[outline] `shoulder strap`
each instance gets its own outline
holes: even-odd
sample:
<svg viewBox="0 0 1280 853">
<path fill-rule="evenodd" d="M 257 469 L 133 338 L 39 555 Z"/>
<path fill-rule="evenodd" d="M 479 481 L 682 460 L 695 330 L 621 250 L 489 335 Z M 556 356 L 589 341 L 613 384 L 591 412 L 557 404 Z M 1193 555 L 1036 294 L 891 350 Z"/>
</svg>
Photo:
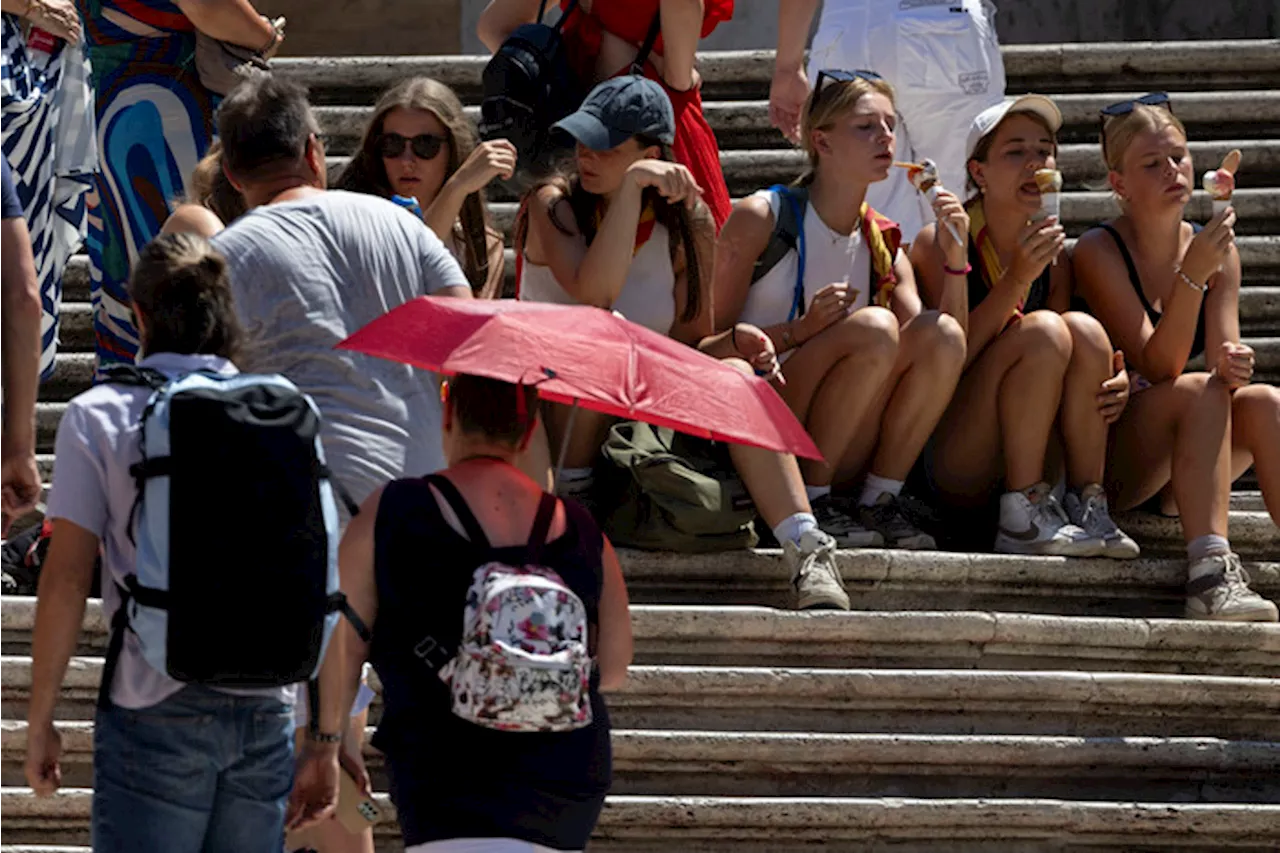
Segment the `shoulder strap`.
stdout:
<svg viewBox="0 0 1280 853">
<path fill-rule="evenodd" d="M 528 544 L 527 561 L 528 565 L 537 565 L 547 538 L 556 508 L 559 502 L 558 498 L 552 493 L 544 493 L 539 504 L 533 523 Z"/>
<path fill-rule="evenodd" d="M 108 646 L 105 654 L 100 683 L 97 705 L 100 710 L 109 710 L 111 706 L 110 693 L 124 641 L 124 633 L 128 628 L 128 620 L 127 609 L 132 597 L 129 588 L 116 583 L 116 587 L 120 597 L 119 605 L 111 620 Z"/>
<path fill-rule="evenodd" d="M 1143 291 L 1139 274 L 1134 261 L 1120 233 L 1111 224 L 1103 223 L 1098 226 L 1110 234 L 1117 246 L 1127 269 L 1131 284 L 1146 312 L 1150 315 L 1155 313 Z"/>
<path fill-rule="evenodd" d="M 770 186 L 769 191 L 778 194 L 780 201 L 778 212 L 768 244 L 754 265 L 751 282 L 753 284 L 774 268 L 790 251 L 795 250 L 799 253 L 804 249 L 801 243 L 804 217 L 807 209 L 808 197 L 807 189 L 802 187 L 795 188 L 780 184 Z"/>
<path fill-rule="evenodd" d="M 105 383 L 142 387 L 146 387 L 157 390 L 167 384 L 169 380 L 167 376 L 154 368 L 142 367 L 137 365 L 119 364 L 103 368 L 102 373 Z"/>
<path fill-rule="evenodd" d="M 570 16 L 577 6 L 577 0 L 571 0 L 563 11 L 553 28 L 557 31 L 561 31 Z M 542 0 L 539 10 L 537 21 L 541 23 L 545 12 L 546 4 L 546 0 Z"/>
<path fill-rule="evenodd" d="M 427 476 L 425 480 L 439 491 L 454 512 L 471 542 L 477 546 L 490 551 L 492 547 L 482 528 L 455 484 L 445 476 L 437 474 Z"/>
<path fill-rule="evenodd" d="M 643 68 L 649 57 L 661 31 L 660 7 L 655 13 L 645 38 L 639 49 L 630 69 L 630 74 L 643 76 L 644 72 Z"/>
</svg>

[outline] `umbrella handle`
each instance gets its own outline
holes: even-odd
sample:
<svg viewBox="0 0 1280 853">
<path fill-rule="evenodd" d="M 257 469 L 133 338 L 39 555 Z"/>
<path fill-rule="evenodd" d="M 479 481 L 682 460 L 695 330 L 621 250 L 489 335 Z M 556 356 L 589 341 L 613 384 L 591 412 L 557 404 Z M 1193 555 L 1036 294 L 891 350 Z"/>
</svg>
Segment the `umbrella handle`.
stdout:
<svg viewBox="0 0 1280 853">
<path fill-rule="evenodd" d="M 559 495 L 561 482 L 561 478 L 568 447 L 571 438 L 576 417 L 579 407 L 579 399 L 574 397 L 570 413 L 560 447 L 553 480 L 553 492 Z"/>
</svg>

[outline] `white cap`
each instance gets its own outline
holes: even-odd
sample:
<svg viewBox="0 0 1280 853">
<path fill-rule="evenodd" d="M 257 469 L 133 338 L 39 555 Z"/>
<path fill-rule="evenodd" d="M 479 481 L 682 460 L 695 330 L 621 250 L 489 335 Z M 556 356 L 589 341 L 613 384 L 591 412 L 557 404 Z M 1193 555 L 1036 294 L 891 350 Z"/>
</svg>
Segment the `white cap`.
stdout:
<svg viewBox="0 0 1280 853">
<path fill-rule="evenodd" d="M 1030 94 L 1008 99 L 985 110 L 974 119 L 969 130 L 966 142 L 966 161 L 971 158 L 980 141 L 997 127 L 1010 111 L 1028 112 L 1038 116 L 1046 122 L 1050 130 L 1055 134 L 1062 126 L 1062 117 L 1058 108 L 1050 98 L 1041 95 Z"/>
</svg>

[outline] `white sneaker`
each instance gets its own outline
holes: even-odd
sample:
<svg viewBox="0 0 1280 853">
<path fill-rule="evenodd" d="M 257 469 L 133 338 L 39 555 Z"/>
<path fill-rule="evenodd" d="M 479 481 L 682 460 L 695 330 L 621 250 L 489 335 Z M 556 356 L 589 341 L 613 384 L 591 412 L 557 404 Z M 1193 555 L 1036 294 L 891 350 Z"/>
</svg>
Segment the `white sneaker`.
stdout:
<svg viewBox="0 0 1280 853">
<path fill-rule="evenodd" d="M 1249 579 L 1238 555 L 1233 553 L 1225 555 L 1213 555 L 1200 559 L 1189 567 L 1186 595 L 1185 617 L 1193 619 L 1239 622 L 1278 622 L 1278 610 L 1276 604 L 1262 597 L 1248 587 Z"/>
<path fill-rule="evenodd" d="M 1102 540 L 1104 547 L 1100 555 L 1115 559 L 1135 559 L 1141 554 L 1137 543 L 1119 528 L 1109 515 L 1109 506 L 1103 488 L 1096 483 L 1083 488 L 1080 493 L 1068 492 L 1065 498 L 1065 507 L 1069 520 L 1090 535 Z"/>
<path fill-rule="evenodd" d="M 792 582 L 797 598 L 796 609 L 832 609 L 849 610 L 850 604 L 844 583 L 835 560 L 836 542 L 831 536 L 816 527 L 802 534 L 799 545 L 792 541 L 783 542 L 784 561 L 791 570 Z"/>
<path fill-rule="evenodd" d="M 883 546 L 886 542 L 879 532 L 867 529 L 850 515 L 838 507 L 835 500 L 828 494 L 811 501 L 811 511 L 822 530 L 835 539 L 839 548 L 867 548 Z"/>
<path fill-rule="evenodd" d="M 1053 497 L 1048 484 L 1041 482 L 1024 491 L 1008 492 L 1001 496 L 999 528 L 995 540 L 994 550 L 998 553 L 1089 557 L 1099 555 L 1104 549 L 1103 541 L 1070 522 L 1060 505 Z"/>
</svg>

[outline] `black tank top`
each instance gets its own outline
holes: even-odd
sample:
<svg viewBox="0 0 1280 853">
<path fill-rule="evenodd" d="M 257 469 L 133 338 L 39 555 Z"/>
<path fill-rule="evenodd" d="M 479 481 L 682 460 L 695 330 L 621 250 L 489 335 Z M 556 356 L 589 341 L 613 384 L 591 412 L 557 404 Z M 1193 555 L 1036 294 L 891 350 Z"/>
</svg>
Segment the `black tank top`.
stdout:
<svg viewBox="0 0 1280 853">
<path fill-rule="evenodd" d="M 990 290 L 982 271 L 982 259 L 975 242 L 971 235 L 968 243 L 970 271 L 967 276 L 968 288 L 968 306 L 970 311 L 974 310 L 987 296 Z M 1051 283 L 1050 265 L 1046 265 L 1045 269 L 1032 284 L 1022 310 L 1025 315 L 1033 311 L 1047 309 Z"/>
<path fill-rule="evenodd" d="M 1163 314 L 1154 309 L 1144 294 L 1139 274 L 1134 261 L 1120 233 L 1110 224 L 1103 223 L 1097 226 L 1111 235 L 1117 245 L 1127 269 L 1130 282 L 1153 326 L 1157 326 Z M 1189 358 L 1195 358 L 1203 353 L 1205 345 L 1205 325 L 1204 300 L 1202 300 L 1198 320 Z M 1203 228 L 1198 223 L 1191 223 L 1194 231 L 1198 233 Z"/>
<path fill-rule="evenodd" d="M 491 559 L 521 565 L 527 552 L 524 546 L 492 548 L 456 487 L 441 475 L 392 482 L 383 491 L 375 527 L 375 574 L 379 601 L 369 658 L 383 685 L 383 716 L 371 743 L 386 755 L 391 789 L 406 846 L 459 837 L 511 837 L 559 849 L 583 849 L 597 821 L 611 780 L 610 723 L 595 674 L 591 680 L 592 725 L 566 733 L 517 733 L 494 731 L 463 720 L 452 713 L 450 691 L 436 673 L 460 643 L 465 602 L 474 569 Z M 565 501 L 566 532 L 544 546 L 538 564 L 555 569 L 585 604 L 592 636 L 596 634 L 602 582 L 602 535 L 588 512 L 572 501 Z M 446 522 L 428 484 L 436 485 L 470 535 L 465 539 Z"/>
</svg>

